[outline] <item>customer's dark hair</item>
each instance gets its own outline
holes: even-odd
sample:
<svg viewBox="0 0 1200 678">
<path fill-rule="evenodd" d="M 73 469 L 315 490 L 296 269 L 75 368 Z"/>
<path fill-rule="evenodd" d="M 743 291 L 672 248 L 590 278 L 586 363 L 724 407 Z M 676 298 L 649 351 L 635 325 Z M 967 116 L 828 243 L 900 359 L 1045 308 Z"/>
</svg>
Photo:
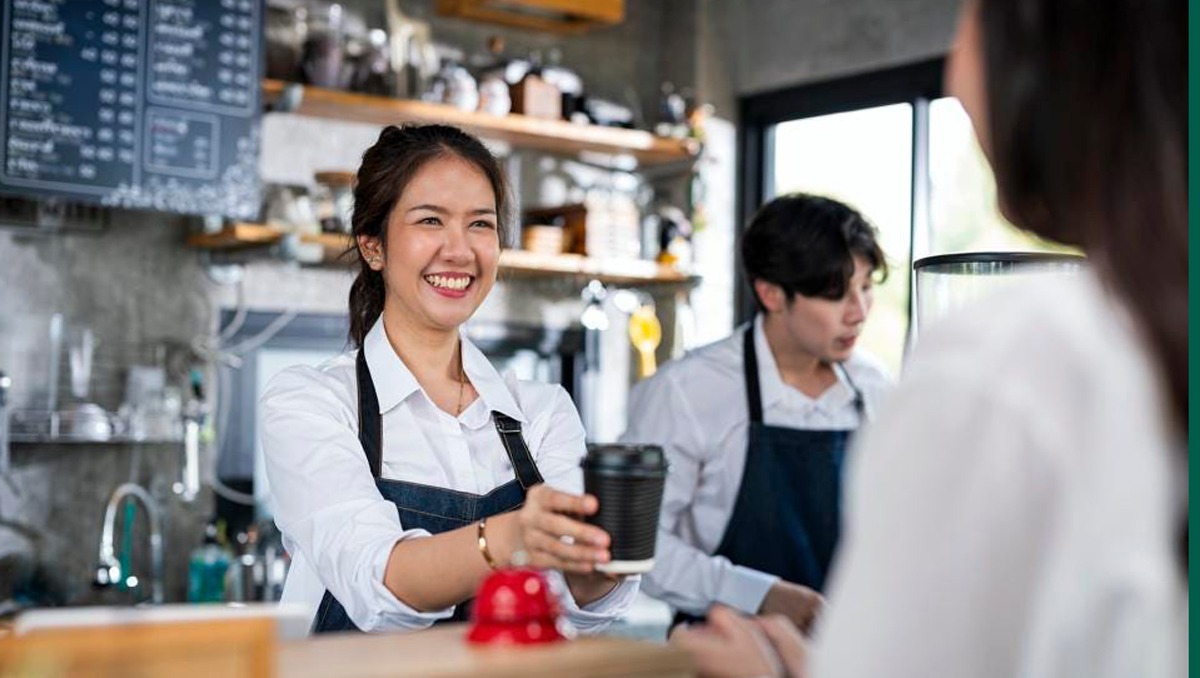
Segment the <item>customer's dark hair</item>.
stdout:
<svg viewBox="0 0 1200 678">
<path fill-rule="evenodd" d="M 1143 332 L 1165 386 L 1170 418 L 1180 436 L 1180 449 L 1186 456 L 1188 393 L 1187 101 L 1188 9 L 1185 0 L 983 0 L 979 6 L 988 111 L 987 134 L 1002 212 L 1015 224 L 1038 235 L 1082 247 L 1105 282 L 1124 302 Z M 1182 536 L 1186 547 L 1186 521 Z"/>
<path fill-rule="evenodd" d="M 884 254 L 878 243 L 875 229 L 858 211 L 843 203 L 828 198 L 801 193 L 793 193 L 776 198 L 759 209 L 742 235 L 740 248 L 743 269 L 760 312 L 765 309 L 753 287 L 754 280 L 766 281 L 782 287 L 789 302 L 797 295 L 837 300 L 845 295 L 854 270 L 856 256 L 866 260 L 880 281 L 886 278 L 888 270 Z"/>
<path fill-rule="evenodd" d="M 386 228 L 390 214 L 409 182 L 428 161 L 441 157 L 456 156 L 476 166 L 488 179 L 494 191 L 501 247 L 507 244 L 511 220 L 507 183 L 499 162 L 479 140 L 457 128 L 444 125 L 385 126 L 374 145 L 365 152 L 354 184 L 354 207 L 351 220 L 353 236 L 374 236 L 386 245 Z M 385 287 L 382 273 L 371 269 L 356 244 L 349 255 L 356 258 L 359 270 L 349 292 L 350 340 L 355 347 L 361 347 L 363 340 L 384 309 Z"/>
</svg>

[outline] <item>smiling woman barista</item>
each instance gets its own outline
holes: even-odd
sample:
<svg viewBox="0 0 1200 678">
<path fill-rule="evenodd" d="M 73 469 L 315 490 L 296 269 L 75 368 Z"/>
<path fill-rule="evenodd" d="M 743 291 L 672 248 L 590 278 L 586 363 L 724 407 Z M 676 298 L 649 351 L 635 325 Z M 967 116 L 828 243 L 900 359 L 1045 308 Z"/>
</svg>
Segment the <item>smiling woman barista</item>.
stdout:
<svg viewBox="0 0 1200 678">
<path fill-rule="evenodd" d="M 316 367 L 290 367 L 271 381 L 261 402 L 263 443 L 275 517 L 293 561 L 282 599 L 309 605 L 314 613 L 313 631 L 417 629 L 444 619 L 464 619 L 466 602 L 492 567 L 512 563 L 515 552 L 526 551 L 530 566 L 550 569 L 569 619 L 583 632 L 597 630 L 626 610 L 637 592 L 637 578 L 615 580 L 594 572 L 594 564 L 609 559 L 607 533 L 567 516 L 595 513 L 596 498 L 580 495 L 584 432 L 572 402 L 562 387 L 503 378 L 459 330 L 492 290 L 507 226 L 507 189 L 497 161 L 478 140 L 450 126 L 386 127 L 364 157 L 356 178 L 353 224 L 360 270 L 350 292 L 350 337 L 357 349 Z"/>
<path fill-rule="evenodd" d="M 762 207 L 742 236 L 742 263 L 758 303 L 759 317 L 728 338 L 669 364 L 631 392 L 629 426 L 622 440 L 663 445 L 672 467 L 664 493 L 656 563 L 644 583 L 645 590 L 683 613 L 678 619 L 704 614 L 715 602 L 749 613 L 783 613 L 803 628 L 810 624 L 822 603 L 819 594 L 839 535 L 841 467 L 849 434 L 860 425 L 889 381 L 881 366 L 854 346 L 872 305 L 872 280 L 886 275 L 886 262 L 871 227 L 857 211 L 839 202 L 810 194 L 783 196 Z"/>
</svg>

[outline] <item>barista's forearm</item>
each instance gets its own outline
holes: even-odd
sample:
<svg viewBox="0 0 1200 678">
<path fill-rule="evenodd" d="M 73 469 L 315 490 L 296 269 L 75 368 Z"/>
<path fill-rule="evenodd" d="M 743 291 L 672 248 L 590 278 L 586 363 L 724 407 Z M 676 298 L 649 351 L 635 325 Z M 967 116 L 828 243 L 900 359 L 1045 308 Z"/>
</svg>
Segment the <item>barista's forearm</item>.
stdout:
<svg viewBox="0 0 1200 678">
<path fill-rule="evenodd" d="M 491 572 L 478 547 L 478 527 L 473 523 L 467 526 L 425 538 L 411 539 L 397 542 L 390 555 L 384 576 L 384 585 L 400 600 L 417 611 L 433 611 L 459 604 L 473 596 L 482 580 Z M 488 518 L 486 530 L 489 551 L 497 562 L 506 564 L 510 560 L 516 533 L 516 513 L 509 513 Z"/>
</svg>

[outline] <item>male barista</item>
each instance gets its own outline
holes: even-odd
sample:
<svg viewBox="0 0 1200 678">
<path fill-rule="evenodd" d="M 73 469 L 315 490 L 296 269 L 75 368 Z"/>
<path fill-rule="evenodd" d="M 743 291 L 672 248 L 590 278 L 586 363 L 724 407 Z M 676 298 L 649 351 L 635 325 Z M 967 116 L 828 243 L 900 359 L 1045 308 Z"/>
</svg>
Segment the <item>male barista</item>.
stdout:
<svg viewBox="0 0 1200 678">
<path fill-rule="evenodd" d="M 873 229 L 854 208 L 827 198 L 794 193 L 763 206 L 742 236 L 740 258 L 758 305 L 758 316 L 727 338 L 669 364 L 633 389 L 629 403 L 629 424 L 622 441 L 663 445 L 670 463 L 662 507 L 655 566 L 643 582 L 643 590 L 675 607 L 682 619 L 702 616 L 713 603 L 721 603 L 748 613 L 783 614 L 805 630 L 820 610 L 822 590 L 839 535 L 842 468 L 849 436 L 865 420 L 889 379 L 879 363 L 855 348 L 872 303 L 872 282 L 886 276 L 886 264 Z"/>
</svg>

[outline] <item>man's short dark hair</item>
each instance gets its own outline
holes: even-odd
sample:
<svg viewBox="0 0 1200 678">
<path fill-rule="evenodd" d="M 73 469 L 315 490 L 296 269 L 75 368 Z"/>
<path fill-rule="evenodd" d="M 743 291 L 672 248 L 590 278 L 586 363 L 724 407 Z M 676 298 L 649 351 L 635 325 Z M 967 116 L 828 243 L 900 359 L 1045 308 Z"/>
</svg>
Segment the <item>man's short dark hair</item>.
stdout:
<svg viewBox="0 0 1200 678">
<path fill-rule="evenodd" d="M 888 274 L 886 259 L 877 241 L 876 230 L 859 212 L 844 203 L 824 197 L 801 193 L 780 196 L 759 209 L 742 235 L 740 245 L 743 270 L 750 284 L 759 310 L 765 310 L 753 287 L 754 280 L 766 281 L 782 287 L 790 303 L 795 294 L 837 300 L 845 295 L 854 270 L 854 256 L 862 257 L 882 282 Z"/>
</svg>

